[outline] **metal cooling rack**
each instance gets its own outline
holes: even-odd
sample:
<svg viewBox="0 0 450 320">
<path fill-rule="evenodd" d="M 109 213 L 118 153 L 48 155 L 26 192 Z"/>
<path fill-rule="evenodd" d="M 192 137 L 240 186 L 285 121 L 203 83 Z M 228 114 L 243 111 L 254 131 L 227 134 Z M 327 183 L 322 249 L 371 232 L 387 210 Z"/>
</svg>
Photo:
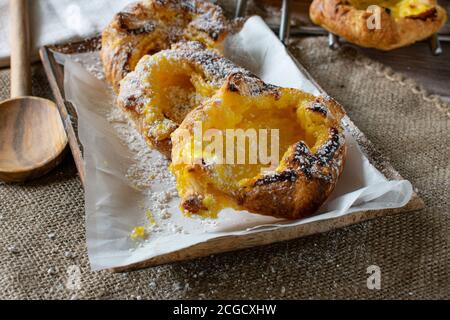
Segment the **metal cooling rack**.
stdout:
<svg viewBox="0 0 450 320">
<path fill-rule="evenodd" d="M 335 34 L 331 33 L 320 27 L 307 26 L 303 27 L 297 27 L 291 30 L 290 20 L 291 8 L 290 6 L 291 0 L 282 0 L 281 15 L 281 21 L 280 26 L 269 26 L 276 32 L 278 32 L 280 40 L 286 45 L 290 36 L 307 35 L 328 35 L 328 46 L 332 49 L 338 49 L 342 44 L 347 42 Z M 436 56 L 442 54 L 443 50 L 441 45 L 441 41 L 450 42 L 450 35 L 440 35 L 435 33 L 428 39 L 430 46 L 431 53 Z M 247 8 L 247 0 L 236 0 L 236 9 L 235 16 L 240 17 L 244 16 Z"/>
</svg>

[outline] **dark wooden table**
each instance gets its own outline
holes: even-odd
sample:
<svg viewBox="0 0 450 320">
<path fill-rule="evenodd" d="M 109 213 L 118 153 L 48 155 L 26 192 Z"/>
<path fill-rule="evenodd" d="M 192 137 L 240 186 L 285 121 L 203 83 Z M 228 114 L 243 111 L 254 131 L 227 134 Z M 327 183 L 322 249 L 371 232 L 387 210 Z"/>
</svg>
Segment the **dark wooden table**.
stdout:
<svg viewBox="0 0 450 320">
<path fill-rule="evenodd" d="M 450 42 L 441 42 L 443 53 L 439 56 L 432 55 L 428 41 L 415 44 L 411 46 L 387 52 L 371 49 L 360 48 L 360 50 L 373 59 L 391 67 L 396 71 L 398 71 L 414 79 L 427 89 L 430 93 L 439 94 L 450 103 Z M 308 18 L 309 5 L 311 1 L 303 0 L 291 0 L 292 4 L 292 10 L 293 30 L 295 31 L 297 26 L 304 27 L 310 27 L 314 26 Z M 273 10 L 275 6 L 279 6 L 282 1 L 270 0 L 263 0 L 256 5 L 259 6 L 259 14 L 264 14 L 270 18 L 277 14 L 277 10 Z M 447 20 L 446 26 L 440 30 L 440 34 L 450 36 L 450 24 Z M 439 0 L 440 5 L 446 8 L 447 12 L 450 13 L 450 0 Z"/>
</svg>

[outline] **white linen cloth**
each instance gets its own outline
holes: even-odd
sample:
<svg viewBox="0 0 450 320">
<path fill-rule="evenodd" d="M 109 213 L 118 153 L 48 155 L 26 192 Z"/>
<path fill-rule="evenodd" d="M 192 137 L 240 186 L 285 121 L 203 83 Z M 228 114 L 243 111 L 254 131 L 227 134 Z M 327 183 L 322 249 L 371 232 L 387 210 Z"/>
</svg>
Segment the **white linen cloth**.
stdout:
<svg viewBox="0 0 450 320">
<path fill-rule="evenodd" d="M 44 45 L 67 42 L 73 40 L 77 40 L 92 36 L 100 32 L 109 22 L 115 13 L 119 11 L 129 3 L 136 1 L 134 0 L 29 0 L 30 32 L 32 54 L 33 58 L 37 58 L 38 48 Z M 9 0 L 0 0 L 0 66 L 5 66 L 9 65 L 10 50 L 9 45 Z"/>
</svg>

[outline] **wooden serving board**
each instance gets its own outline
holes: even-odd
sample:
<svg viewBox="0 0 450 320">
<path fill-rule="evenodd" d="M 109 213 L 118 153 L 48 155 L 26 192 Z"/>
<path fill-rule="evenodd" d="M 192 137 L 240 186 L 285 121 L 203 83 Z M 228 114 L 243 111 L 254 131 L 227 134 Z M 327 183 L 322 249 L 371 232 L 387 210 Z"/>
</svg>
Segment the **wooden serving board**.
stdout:
<svg viewBox="0 0 450 320">
<path fill-rule="evenodd" d="M 156 257 L 147 261 L 120 268 L 114 269 L 115 272 L 121 272 L 196 258 L 220 253 L 269 244 L 324 232 L 334 229 L 343 227 L 374 218 L 392 214 L 405 213 L 425 208 L 424 202 L 415 192 L 410 202 L 404 207 L 399 209 L 358 212 L 341 217 L 324 221 L 314 222 L 298 226 L 284 228 L 276 230 L 265 230 L 242 236 L 229 236 L 218 238 L 180 250 L 176 252 Z M 55 52 L 68 54 L 81 53 L 96 51 L 100 49 L 100 38 L 98 37 L 76 43 L 53 46 L 48 46 L 41 48 L 40 53 L 41 59 L 57 104 L 64 122 L 73 156 L 83 185 L 85 181 L 85 174 L 82 148 L 77 135 L 77 116 L 72 105 L 65 100 L 64 85 L 64 67 L 55 61 Z M 371 163 L 390 180 L 403 180 L 401 176 L 383 156 L 376 149 L 372 144 L 347 116 L 343 121 L 347 128 L 354 136 Z M 297 62 L 299 69 L 315 84 L 320 87 L 302 66 Z M 327 94 L 322 89 L 322 93 Z"/>
</svg>

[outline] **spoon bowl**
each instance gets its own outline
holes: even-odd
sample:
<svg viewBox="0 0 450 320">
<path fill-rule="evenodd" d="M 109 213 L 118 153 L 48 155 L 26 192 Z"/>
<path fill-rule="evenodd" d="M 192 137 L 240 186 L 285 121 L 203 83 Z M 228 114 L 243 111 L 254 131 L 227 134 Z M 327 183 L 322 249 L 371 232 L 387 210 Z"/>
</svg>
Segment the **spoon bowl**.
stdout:
<svg viewBox="0 0 450 320">
<path fill-rule="evenodd" d="M 22 97 L 3 101 L 0 105 L 0 180 L 7 182 L 21 182 L 39 177 L 47 173 L 61 162 L 67 145 L 68 139 L 57 106 L 52 102 L 48 100 L 36 97 Z"/>
<path fill-rule="evenodd" d="M 10 36 L 11 58 L 11 94 L 12 98 L 0 103 L 0 180 L 7 182 L 21 182 L 39 177 L 47 173 L 61 162 L 65 152 L 68 140 L 57 106 L 51 101 L 36 97 L 31 97 L 31 74 L 30 59 L 28 5 L 28 0 L 10 0 Z"/>
</svg>

